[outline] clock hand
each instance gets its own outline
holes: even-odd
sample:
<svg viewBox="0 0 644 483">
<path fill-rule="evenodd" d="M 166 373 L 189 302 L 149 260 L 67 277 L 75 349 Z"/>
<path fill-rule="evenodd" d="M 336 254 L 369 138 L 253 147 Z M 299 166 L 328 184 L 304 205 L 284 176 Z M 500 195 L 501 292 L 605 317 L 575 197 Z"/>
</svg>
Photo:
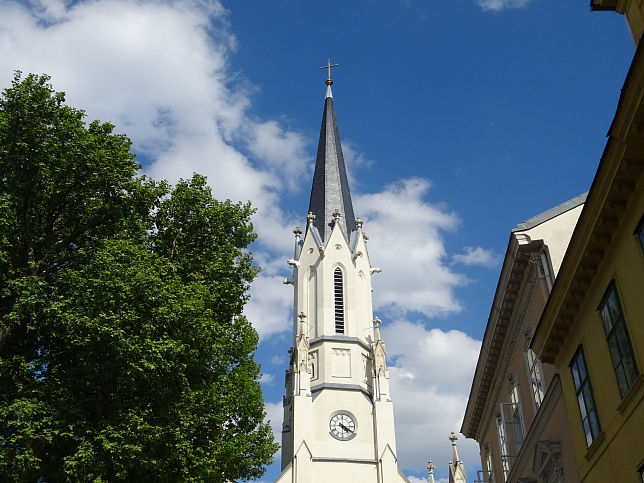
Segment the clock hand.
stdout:
<svg viewBox="0 0 644 483">
<path fill-rule="evenodd" d="M 339 423 L 340 427 L 344 429 L 344 430 L 348 432 L 352 432 L 351 429 L 350 429 L 343 424 L 341 423 Z"/>
</svg>

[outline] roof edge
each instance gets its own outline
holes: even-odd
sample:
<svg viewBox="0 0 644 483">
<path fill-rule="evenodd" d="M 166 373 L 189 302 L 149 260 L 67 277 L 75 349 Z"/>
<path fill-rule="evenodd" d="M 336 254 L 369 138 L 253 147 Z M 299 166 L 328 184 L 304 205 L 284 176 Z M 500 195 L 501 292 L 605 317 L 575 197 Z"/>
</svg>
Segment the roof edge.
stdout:
<svg viewBox="0 0 644 483">
<path fill-rule="evenodd" d="M 514 228 L 511 231 L 512 233 L 527 230 L 535 227 L 552 219 L 585 203 L 589 191 L 587 191 L 546 211 L 532 217 L 520 223 Z"/>
</svg>

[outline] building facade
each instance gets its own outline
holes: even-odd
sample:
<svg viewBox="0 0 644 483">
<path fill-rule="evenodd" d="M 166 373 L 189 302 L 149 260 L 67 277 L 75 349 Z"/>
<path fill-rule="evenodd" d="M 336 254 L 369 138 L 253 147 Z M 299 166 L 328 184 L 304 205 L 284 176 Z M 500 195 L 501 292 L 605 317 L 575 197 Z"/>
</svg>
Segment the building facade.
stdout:
<svg viewBox="0 0 644 483">
<path fill-rule="evenodd" d="M 477 476 L 480 483 L 525 482 L 570 483 L 577 481 L 575 463 L 562 394 L 560 378 L 554 366 L 543 363 L 530 348 L 530 342 L 560 267 L 569 241 L 585 200 L 584 194 L 518 225 L 511 233 L 477 364 L 461 432 L 479 443 L 482 469 Z"/>
<path fill-rule="evenodd" d="M 641 41 L 638 46 L 625 82 L 600 163 L 556 282 L 533 339 L 531 347 L 543 361 L 554 365 L 559 372 L 570 426 L 579 480 L 583 482 L 617 481 L 621 483 L 642 483 L 644 479 L 644 446 L 641 442 L 644 431 L 644 298 L 644 132 L 644 52 Z M 593 8 L 626 12 L 635 39 L 642 35 L 642 1 L 592 1 Z"/>
<path fill-rule="evenodd" d="M 294 286 L 293 339 L 289 367 L 286 372 L 282 440 L 282 472 L 276 482 L 321 483 L 367 482 L 382 483 L 408 482 L 397 467 L 393 406 L 389 390 L 389 375 L 386 364 L 386 348 L 379 331 L 380 321 L 372 314 L 371 275 L 380 269 L 371 266 L 367 249 L 367 237 L 362 228 L 362 221 L 354 215 L 336 120 L 330 77 L 327 88 L 306 229 L 295 228 L 295 254 L 288 262 L 293 268 L 293 277 L 284 281 Z"/>
</svg>

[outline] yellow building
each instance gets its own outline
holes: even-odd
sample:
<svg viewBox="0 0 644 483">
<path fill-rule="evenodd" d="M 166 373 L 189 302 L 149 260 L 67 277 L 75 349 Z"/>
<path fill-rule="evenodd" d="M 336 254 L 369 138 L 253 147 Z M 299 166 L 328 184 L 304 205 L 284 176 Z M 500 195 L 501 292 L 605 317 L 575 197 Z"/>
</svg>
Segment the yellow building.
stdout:
<svg viewBox="0 0 644 483">
<path fill-rule="evenodd" d="M 559 376 L 554 366 L 542 363 L 529 348 L 530 341 L 559 270 L 569 241 L 583 206 L 586 193 L 521 223 L 512 230 L 482 344 L 462 425 L 461 432 L 479 443 L 482 469 L 476 481 L 483 483 L 524 482 L 577 483 L 577 471 Z"/>
<path fill-rule="evenodd" d="M 560 376 L 580 482 L 598 482 L 642 483 L 644 479 L 644 323 L 644 51 L 640 42 L 627 76 L 598 169 L 556 280 L 530 346 L 545 364 L 554 364 Z M 635 39 L 642 36 L 642 0 L 591 1 L 593 9 L 613 10 L 626 13 Z"/>
</svg>

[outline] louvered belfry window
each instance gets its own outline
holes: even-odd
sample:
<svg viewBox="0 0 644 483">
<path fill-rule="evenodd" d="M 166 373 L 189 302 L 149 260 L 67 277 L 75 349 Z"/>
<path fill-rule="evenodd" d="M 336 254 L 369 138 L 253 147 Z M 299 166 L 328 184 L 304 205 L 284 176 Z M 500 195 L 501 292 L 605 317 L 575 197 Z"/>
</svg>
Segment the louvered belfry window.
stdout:
<svg viewBox="0 0 644 483">
<path fill-rule="evenodd" d="M 339 334 L 344 334 L 344 310 L 343 275 L 341 270 L 339 267 L 334 270 L 334 296 L 335 318 L 335 332 Z"/>
</svg>

